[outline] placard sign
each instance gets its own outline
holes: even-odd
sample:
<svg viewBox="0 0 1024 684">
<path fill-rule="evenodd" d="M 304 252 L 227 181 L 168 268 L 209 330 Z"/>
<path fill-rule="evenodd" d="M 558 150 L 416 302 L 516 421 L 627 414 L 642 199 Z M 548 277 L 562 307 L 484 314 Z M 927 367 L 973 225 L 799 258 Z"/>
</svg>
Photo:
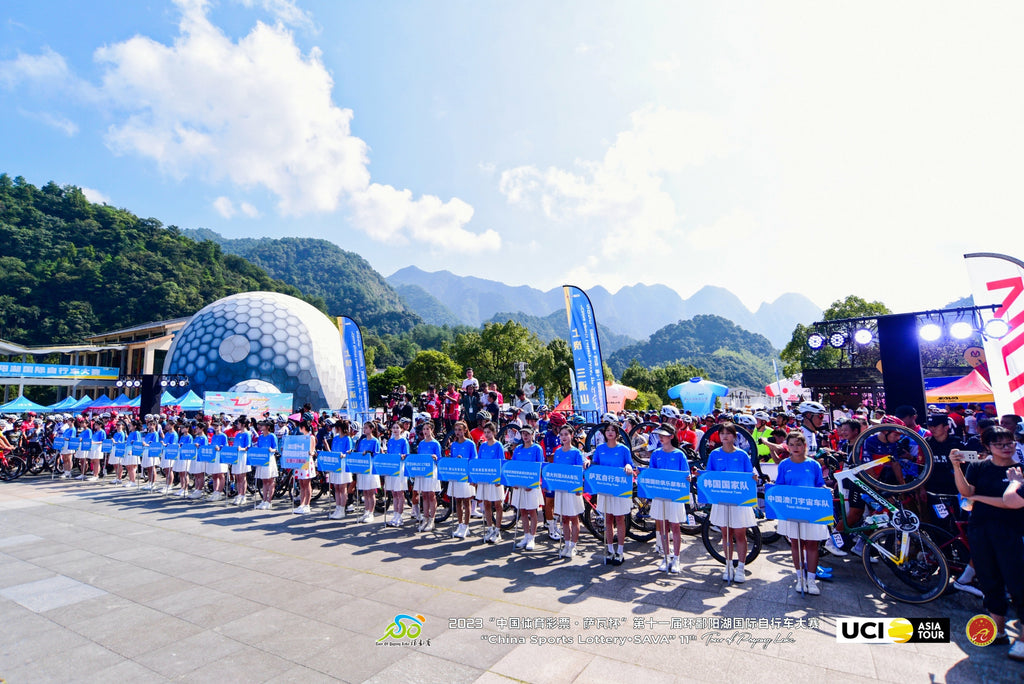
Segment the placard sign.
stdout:
<svg viewBox="0 0 1024 684">
<path fill-rule="evenodd" d="M 310 452 L 312 444 L 310 435 L 287 435 L 283 437 L 281 445 L 281 468 L 291 470 L 307 468 L 311 457 Z"/>
<path fill-rule="evenodd" d="M 333 473 L 344 472 L 345 462 L 345 454 L 340 452 L 322 451 L 317 451 L 317 470 L 321 472 Z"/>
<path fill-rule="evenodd" d="M 822 524 L 830 524 L 834 522 L 833 494 L 830 489 L 825 488 L 785 485 L 770 485 L 765 488 L 765 504 L 767 518 Z"/>
<path fill-rule="evenodd" d="M 176 460 L 180 458 L 180 452 L 181 446 L 177 444 L 169 445 L 164 447 L 163 458 L 170 460 Z"/>
<path fill-rule="evenodd" d="M 474 483 L 499 485 L 501 482 L 501 469 L 502 459 L 490 458 L 469 459 L 469 481 Z"/>
<path fill-rule="evenodd" d="M 553 463 L 548 463 L 543 466 L 542 475 L 544 488 L 550 491 L 565 491 L 576 494 L 581 494 L 584 489 L 584 470 L 582 466 Z"/>
<path fill-rule="evenodd" d="M 411 454 L 406 458 L 405 465 L 405 475 L 409 477 L 425 477 L 430 478 L 435 477 L 435 462 L 430 454 Z"/>
<path fill-rule="evenodd" d="M 757 506 L 757 488 L 756 483 L 751 473 L 719 471 L 707 471 L 698 476 L 698 502 L 703 503 L 751 506 Z"/>
<path fill-rule="evenodd" d="M 448 457 L 439 459 L 437 463 L 437 477 L 442 481 L 469 482 L 469 459 Z"/>
<path fill-rule="evenodd" d="M 179 446 L 178 459 L 188 461 L 195 460 L 197 455 L 197 447 L 193 444 L 183 444 Z"/>
<path fill-rule="evenodd" d="M 140 443 L 133 443 L 130 447 L 130 452 L 133 457 L 139 457 L 143 456 L 145 448 L 146 448 L 144 444 Z"/>
<path fill-rule="evenodd" d="M 67 442 L 64 438 L 58 437 L 53 440 L 53 448 L 56 450 L 63 450 Z"/>
<path fill-rule="evenodd" d="M 661 499 L 678 503 L 690 502 L 689 481 L 690 473 L 682 471 L 650 468 L 645 468 L 639 471 L 637 481 L 639 497 L 650 499 Z"/>
<path fill-rule="evenodd" d="M 371 474 L 372 464 L 371 452 L 352 452 L 345 458 L 345 468 L 346 472 L 357 474 Z"/>
<path fill-rule="evenodd" d="M 585 489 L 590 493 L 621 498 L 631 497 L 633 493 L 633 483 L 632 476 L 626 473 L 623 468 L 612 466 L 592 466 L 585 471 Z"/>
<path fill-rule="evenodd" d="M 397 477 L 402 475 L 402 454 L 398 453 L 379 453 L 373 455 L 372 464 L 372 472 L 377 475 Z"/>
<path fill-rule="evenodd" d="M 210 445 L 200 445 L 197 449 L 197 454 L 196 461 L 204 463 L 215 463 L 217 458 L 217 447 Z"/>
<path fill-rule="evenodd" d="M 81 438 L 73 437 L 68 440 L 67 445 L 69 450 L 77 451 L 82 448 L 82 442 Z"/>
<path fill-rule="evenodd" d="M 237 464 L 239 456 L 239 448 L 232 446 L 226 446 L 220 448 L 218 456 L 218 462 L 221 464 L 233 465 Z"/>
<path fill-rule="evenodd" d="M 248 466 L 269 466 L 272 457 L 271 450 L 265 447 L 254 447 L 247 450 L 247 456 L 246 461 Z"/>
<path fill-rule="evenodd" d="M 101 453 L 108 454 L 112 452 L 113 448 L 113 440 L 108 439 L 102 441 L 101 448 Z"/>
<path fill-rule="evenodd" d="M 127 449 L 127 445 L 123 443 L 119 443 L 114 446 L 113 450 L 113 454 L 115 458 L 122 458 L 126 455 Z"/>
<path fill-rule="evenodd" d="M 510 487 L 531 488 L 541 487 L 541 469 L 542 463 L 533 461 L 523 461 L 509 460 L 504 462 L 501 475 L 503 484 Z"/>
</svg>

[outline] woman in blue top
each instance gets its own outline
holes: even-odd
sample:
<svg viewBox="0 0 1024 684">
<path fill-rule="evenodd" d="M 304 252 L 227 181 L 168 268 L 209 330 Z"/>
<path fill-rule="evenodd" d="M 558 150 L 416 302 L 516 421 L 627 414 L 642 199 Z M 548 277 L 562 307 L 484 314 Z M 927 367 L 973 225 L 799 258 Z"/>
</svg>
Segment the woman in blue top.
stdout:
<svg viewBox="0 0 1024 684">
<path fill-rule="evenodd" d="M 90 463 L 89 458 L 91 447 L 92 432 L 89 421 L 82 418 L 77 437 L 82 441 L 76 455 L 79 460 L 80 466 L 80 474 L 74 479 L 79 480 L 85 480 L 89 477 L 88 472 Z"/>
<path fill-rule="evenodd" d="M 723 546 L 727 551 L 723 581 L 745 582 L 745 558 L 747 554 L 746 528 L 757 525 L 752 507 L 722 504 L 713 504 L 709 522 L 720 528 L 723 535 Z M 736 448 L 737 429 L 734 424 L 727 422 L 721 424 L 719 431 L 722 446 L 712 451 L 709 456 L 706 471 L 711 472 L 731 472 L 750 473 L 754 479 L 752 462 L 748 453 Z M 738 566 L 733 567 L 730 548 L 738 551 Z M 730 536 L 733 542 L 730 546 L 727 542 Z"/>
<path fill-rule="evenodd" d="M 160 436 L 155 421 L 148 420 L 146 424 L 146 430 L 141 439 L 146 446 L 141 459 L 141 467 L 146 473 L 146 482 L 139 488 L 142 490 L 151 490 L 156 487 L 157 469 L 160 464 Z"/>
<path fill-rule="evenodd" d="M 225 496 L 224 492 L 226 481 L 226 477 L 228 470 L 228 464 L 220 463 L 219 454 L 217 458 L 213 463 L 206 463 L 206 474 L 211 477 L 213 487 L 213 491 L 210 497 L 210 501 L 218 501 L 223 500 Z M 222 422 L 216 419 L 213 423 L 214 434 L 210 438 L 210 444 L 218 449 L 228 446 L 228 436 L 224 434 Z"/>
<path fill-rule="evenodd" d="M 632 497 L 619 497 L 604 495 L 597 495 L 597 510 L 605 515 L 605 541 L 609 552 L 605 559 L 605 564 L 620 565 L 624 562 L 625 517 L 632 509 Z M 594 450 L 593 465 L 621 468 L 629 475 L 633 475 L 632 458 L 629 448 L 619 443 L 620 435 L 620 427 L 616 423 L 609 421 L 604 433 L 605 441 Z M 616 536 L 617 546 L 613 544 L 613 532 Z"/>
<path fill-rule="evenodd" d="M 272 504 L 278 472 L 276 453 L 278 449 L 278 441 L 274 431 L 274 425 L 272 421 L 268 420 L 259 424 L 259 433 L 256 443 L 256 447 L 270 449 L 270 458 L 267 466 L 257 466 L 255 477 L 261 481 L 263 502 L 255 506 L 255 510 L 268 510 L 272 508 Z"/>
<path fill-rule="evenodd" d="M 205 492 L 205 487 L 206 463 L 198 460 L 198 451 L 200 447 L 204 447 L 209 445 L 209 440 L 201 423 L 193 422 L 190 426 L 193 436 L 194 443 L 197 447 L 197 458 L 190 463 L 189 470 L 194 480 L 194 488 L 188 496 L 189 499 L 194 500 L 202 499 Z"/>
<path fill-rule="evenodd" d="M 827 525 L 805 522 L 799 522 L 779 519 L 777 523 L 778 532 L 790 539 L 792 556 L 797 575 L 797 591 L 804 591 L 811 595 L 820 595 L 820 590 L 816 581 L 816 575 L 819 553 L 818 542 L 829 538 Z M 786 443 L 790 455 L 779 464 L 775 481 L 775 485 L 786 485 L 808 487 L 825 487 L 820 463 L 806 457 L 807 441 L 802 431 L 795 430 L 788 433 Z M 801 547 L 806 559 L 806 566 L 801 556 Z"/>
<path fill-rule="evenodd" d="M 434 437 L 432 420 L 427 420 L 421 424 L 421 439 L 417 445 L 417 453 L 431 455 L 435 463 L 434 473 L 432 477 L 416 476 L 413 483 L 413 489 L 420 494 L 422 510 L 424 520 L 420 526 L 420 531 L 430 531 L 434 530 L 437 504 L 437 494 L 440 490 L 440 483 L 436 476 L 436 463 L 441 454 L 440 445 Z"/>
<path fill-rule="evenodd" d="M 562 532 L 565 543 L 559 553 L 559 557 L 574 558 L 579 535 L 579 516 L 584 510 L 582 494 L 568 491 L 555 490 L 553 515 L 560 515 L 562 522 Z M 573 444 L 574 430 L 567 424 L 561 427 L 559 431 L 560 447 L 552 452 L 552 463 L 556 464 L 586 467 L 588 463 L 579 450 Z"/>
<path fill-rule="evenodd" d="M 251 470 L 246 459 L 248 449 L 252 446 L 253 441 L 248 418 L 242 417 L 237 420 L 235 426 L 235 433 L 231 444 L 239 450 L 236 463 L 231 466 L 231 472 L 235 481 L 236 497 L 231 501 L 235 505 L 243 505 L 247 502 L 248 474 Z"/>
<path fill-rule="evenodd" d="M 500 484 L 478 483 L 477 488 L 477 498 L 484 504 L 484 519 L 488 529 L 483 538 L 483 542 L 491 544 L 501 541 L 501 526 L 503 513 L 504 487 Z M 494 423 L 488 421 L 483 426 L 483 430 L 485 441 L 480 444 L 477 457 L 481 459 L 505 459 L 504 447 L 496 440 L 497 428 Z"/>
<path fill-rule="evenodd" d="M 372 522 L 374 518 L 376 491 L 381 485 L 378 475 L 358 473 L 356 480 L 358 490 L 362 492 L 364 507 L 364 513 L 359 522 L 365 523 Z M 362 427 L 362 436 L 357 443 L 355 451 L 361 453 L 380 453 L 381 449 L 375 424 L 368 420 Z"/>
<path fill-rule="evenodd" d="M 515 487 L 512 492 L 511 505 L 519 509 L 522 515 L 524 536 L 514 547 L 526 550 L 534 550 L 537 522 L 537 509 L 545 503 L 541 487 Z M 534 432 L 532 427 L 522 427 L 519 432 L 523 443 L 515 448 L 511 460 L 544 463 L 544 456 L 542 448 L 534 442 Z"/>
<path fill-rule="evenodd" d="M 348 487 L 352 480 L 352 473 L 344 472 L 328 472 L 328 481 L 332 488 L 336 504 L 334 511 L 327 517 L 337 520 L 345 518 Z M 340 419 L 333 424 L 333 436 L 331 442 L 331 451 L 346 454 L 352 451 L 352 440 L 349 435 L 350 425 L 346 419 Z"/>
<path fill-rule="evenodd" d="M 165 436 L 165 441 L 173 434 L 178 447 L 177 458 L 172 458 L 173 451 L 168 452 L 165 447 L 163 463 L 165 468 L 171 468 L 174 474 L 167 478 L 170 487 L 165 487 L 165 493 L 171 493 L 173 485 L 173 478 L 176 474 L 178 481 L 178 491 L 176 496 L 187 497 L 189 492 L 189 476 L 190 464 L 197 458 L 197 449 L 194 436 L 189 431 L 185 424 L 181 424 L 178 428 L 180 432 L 176 433 L 170 429 Z"/>
<path fill-rule="evenodd" d="M 108 457 L 108 465 L 114 466 L 114 481 L 110 484 L 117 485 L 123 485 L 122 477 L 124 473 L 123 462 L 123 457 L 118 455 L 115 447 L 120 444 L 124 444 L 126 440 L 126 435 L 123 422 L 119 419 L 110 430 L 108 436 L 113 445 Z"/>
<path fill-rule="evenodd" d="M 60 433 L 61 438 L 64 440 L 64 445 L 61 450 L 61 456 L 63 471 L 61 475 L 61 479 L 70 479 L 73 466 L 73 461 L 74 451 L 68 447 L 68 440 L 75 438 L 77 433 L 73 417 L 68 416 Z"/>
<path fill-rule="evenodd" d="M 656 498 L 651 502 L 651 515 L 656 520 L 657 534 L 668 557 L 664 557 L 658 569 L 663 572 L 679 573 L 679 558 L 681 547 L 681 533 L 680 524 L 686 517 L 685 503 Z M 679 448 L 679 443 L 674 429 L 667 425 L 663 425 L 653 432 L 660 439 L 660 444 L 651 455 L 650 468 L 655 469 L 678 471 L 689 474 L 689 466 L 685 455 Z M 672 554 L 667 553 L 670 543 L 672 548 Z"/>
<path fill-rule="evenodd" d="M 143 437 L 140 423 L 135 422 L 131 431 L 126 438 L 126 450 L 122 461 L 126 468 L 127 472 L 128 482 L 123 486 L 128 487 L 134 487 L 138 486 L 136 472 L 141 459 L 133 453 L 133 445 L 142 443 Z"/>
<path fill-rule="evenodd" d="M 92 432 L 90 446 L 91 475 L 88 479 L 95 481 L 99 476 L 101 471 L 102 451 L 102 444 L 106 437 L 106 433 L 100 420 L 92 419 Z"/>
<path fill-rule="evenodd" d="M 465 539 L 468 533 L 468 527 L 470 523 L 470 501 L 475 493 L 475 488 L 471 482 L 449 481 L 448 486 L 449 496 L 454 502 L 458 525 L 452 534 L 453 538 Z M 478 457 L 475 443 L 467 437 L 469 430 L 468 425 L 462 420 L 454 422 L 454 438 L 449 448 L 450 457 L 455 458 L 472 459 Z"/>
<path fill-rule="evenodd" d="M 391 492 L 394 506 L 394 514 L 390 520 L 386 522 L 386 526 L 395 527 L 400 527 L 403 522 L 404 505 L 408 486 L 408 478 L 403 475 L 401 468 L 398 475 L 387 475 L 384 479 L 384 487 L 386 491 Z M 403 461 L 410 452 L 409 442 L 402 434 L 401 424 L 397 421 L 391 425 L 391 436 L 387 442 L 387 454 L 398 454 Z"/>
</svg>

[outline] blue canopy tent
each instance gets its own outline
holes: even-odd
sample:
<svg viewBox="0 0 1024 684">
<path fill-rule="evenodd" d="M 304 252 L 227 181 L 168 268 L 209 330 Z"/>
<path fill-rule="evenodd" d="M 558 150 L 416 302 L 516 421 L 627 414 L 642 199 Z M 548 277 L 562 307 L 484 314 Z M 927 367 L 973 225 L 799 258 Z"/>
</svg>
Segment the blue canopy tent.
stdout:
<svg viewBox="0 0 1024 684">
<path fill-rule="evenodd" d="M 184 411 L 198 411 L 202 410 L 204 403 L 203 399 L 196 394 L 191 389 L 187 393 L 178 399 L 168 404 L 169 405 L 179 406 Z"/>
<path fill-rule="evenodd" d="M 110 398 L 105 393 L 90 402 L 86 405 L 78 408 L 80 410 L 100 411 L 110 407 L 112 402 Z"/>
<path fill-rule="evenodd" d="M 76 403 L 67 408 L 71 410 L 76 411 L 80 411 L 88 407 L 94 400 L 90 397 L 86 395 L 77 400 Z"/>
<path fill-rule="evenodd" d="M 131 400 L 126 394 L 122 393 L 120 395 L 111 401 L 111 408 L 118 409 L 127 408 L 131 407 Z"/>
<path fill-rule="evenodd" d="M 62 412 L 73 408 L 78 401 L 74 398 L 69 396 L 58 402 L 47 407 L 47 411 L 52 412 Z"/>
<path fill-rule="evenodd" d="M 44 412 L 48 412 L 49 408 L 38 404 L 29 400 L 23 396 L 19 397 L 7 403 L 0 406 L 0 412 L 9 413 Z"/>
<path fill-rule="evenodd" d="M 672 387 L 667 390 L 668 397 L 680 399 L 684 411 L 689 410 L 694 416 L 703 416 L 713 412 L 716 398 L 724 396 L 728 393 L 728 387 L 720 384 L 704 380 L 699 377 L 695 377 L 686 382 Z"/>
</svg>

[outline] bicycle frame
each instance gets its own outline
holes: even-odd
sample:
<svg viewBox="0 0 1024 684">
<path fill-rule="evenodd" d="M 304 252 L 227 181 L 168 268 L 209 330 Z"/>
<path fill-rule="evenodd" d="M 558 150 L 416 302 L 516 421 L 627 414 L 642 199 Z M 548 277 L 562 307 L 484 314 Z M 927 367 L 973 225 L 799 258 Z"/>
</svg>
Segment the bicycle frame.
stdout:
<svg viewBox="0 0 1024 684">
<path fill-rule="evenodd" d="M 894 526 L 901 532 L 899 556 L 897 556 L 872 541 L 868 533 L 890 525 L 893 520 L 906 512 L 883 497 L 856 475 L 860 472 L 880 466 L 891 460 L 891 456 L 885 456 L 858 466 L 833 473 L 836 482 L 841 512 L 844 518 L 847 512 L 846 501 L 843 491 L 842 482 L 848 481 L 859 486 L 865 495 L 887 511 L 892 518 L 886 523 L 874 523 L 846 529 L 849 533 L 861 537 L 879 553 L 898 567 L 907 561 L 910 542 L 910 534 L 918 530 L 921 525 L 916 516 L 903 527 L 913 527 L 909 530 Z"/>
</svg>

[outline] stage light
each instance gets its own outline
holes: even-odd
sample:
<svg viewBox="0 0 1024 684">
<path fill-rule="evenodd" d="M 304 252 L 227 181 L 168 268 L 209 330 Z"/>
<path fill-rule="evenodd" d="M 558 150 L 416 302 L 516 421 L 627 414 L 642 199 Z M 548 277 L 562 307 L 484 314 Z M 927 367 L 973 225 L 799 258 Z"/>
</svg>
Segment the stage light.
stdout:
<svg viewBox="0 0 1024 684">
<path fill-rule="evenodd" d="M 822 348 L 825 344 L 826 340 L 824 336 L 819 333 L 815 332 L 808 336 L 807 343 L 809 347 L 813 350 L 818 350 Z"/>
<path fill-rule="evenodd" d="M 125 383 L 123 379 L 118 379 L 115 384 L 117 388 L 118 387 L 123 387 Z"/>
<path fill-rule="evenodd" d="M 828 342 L 831 347 L 839 349 L 845 346 L 847 342 L 847 336 L 841 332 L 833 332 L 829 337 Z"/>
<path fill-rule="evenodd" d="M 993 318 L 985 323 L 984 328 L 984 334 L 991 339 L 1000 339 L 1010 332 L 1009 326 L 1006 321 L 1000 318 Z"/>
<path fill-rule="evenodd" d="M 932 321 L 923 325 L 919 329 L 919 335 L 922 340 L 929 342 L 933 342 L 939 339 L 942 334 L 942 327 Z"/>
<path fill-rule="evenodd" d="M 975 331 L 972 325 L 965 321 L 959 320 L 950 325 L 949 332 L 954 339 L 961 340 L 967 339 L 973 335 Z"/>
<path fill-rule="evenodd" d="M 169 382 L 165 379 L 161 379 L 160 383 L 162 387 L 167 387 L 168 383 Z"/>
<path fill-rule="evenodd" d="M 874 337 L 874 336 L 871 330 L 867 328 L 860 328 L 854 332 L 854 341 L 860 345 L 866 345 L 871 343 Z"/>
</svg>

